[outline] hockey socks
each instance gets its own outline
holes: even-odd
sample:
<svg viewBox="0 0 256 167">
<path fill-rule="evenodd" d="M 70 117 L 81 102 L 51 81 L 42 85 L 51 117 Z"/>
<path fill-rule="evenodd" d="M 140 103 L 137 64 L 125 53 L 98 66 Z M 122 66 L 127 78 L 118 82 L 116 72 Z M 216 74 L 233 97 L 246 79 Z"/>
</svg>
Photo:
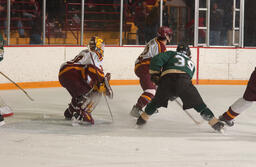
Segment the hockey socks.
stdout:
<svg viewBox="0 0 256 167">
<path fill-rule="evenodd" d="M 208 121 L 212 119 L 214 116 L 214 115 L 210 109 L 203 103 L 204 104 L 199 105 L 193 108 L 199 113 L 201 113 L 199 114 L 203 117 L 202 118 Z"/>
<path fill-rule="evenodd" d="M 155 113 L 159 107 L 162 107 L 158 105 L 153 101 L 152 101 L 149 103 L 148 104 L 145 109 L 145 113 L 148 115 L 151 115 Z"/>
</svg>

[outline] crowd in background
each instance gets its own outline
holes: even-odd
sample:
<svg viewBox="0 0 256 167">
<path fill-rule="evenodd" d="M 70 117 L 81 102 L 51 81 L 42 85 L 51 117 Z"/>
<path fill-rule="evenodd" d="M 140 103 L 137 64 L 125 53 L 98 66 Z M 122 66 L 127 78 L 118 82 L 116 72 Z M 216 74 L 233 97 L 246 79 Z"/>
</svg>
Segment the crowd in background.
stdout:
<svg viewBox="0 0 256 167">
<path fill-rule="evenodd" d="M 137 44 L 143 45 L 155 36 L 158 28 L 160 25 L 160 9 L 159 0 L 124 0 L 125 10 L 124 23 L 131 22 L 136 26 L 137 30 L 136 34 L 137 38 Z M 15 29 L 18 33 L 20 38 L 29 37 L 31 44 L 42 44 L 42 6 L 43 0 L 10 0 L 11 4 L 11 31 Z M 46 26 L 47 36 L 54 32 L 58 37 L 64 37 L 62 31 L 67 28 L 67 24 L 72 25 L 77 24 L 78 29 L 80 27 L 81 15 L 81 0 L 47 0 L 46 10 L 47 22 Z M 100 29 L 106 30 L 109 29 L 118 31 L 120 22 L 120 0 L 85 0 L 85 25 L 88 31 L 92 31 Z M 233 44 L 233 0 L 211 0 L 210 27 L 210 45 L 229 46 Z M 194 27 L 194 1 L 188 0 L 179 0 L 185 3 L 186 14 L 190 17 L 183 17 L 184 23 L 180 23 L 173 15 L 172 12 L 175 7 L 170 9 L 168 5 L 170 1 L 164 0 L 162 20 L 162 25 L 172 28 L 174 32 L 174 36 L 181 36 L 179 40 L 185 40 L 192 44 L 193 44 L 194 34 L 193 25 Z M 245 3 L 245 46 L 256 46 L 256 23 L 255 19 L 256 15 L 254 8 L 256 5 L 256 1 L 252 0 L 247 0 Z M 7 32 L 7 22 L 6 18 L 7 10 L 7 0 L 1 0 L 0 5 L 0 31 L 6 38 Z M 205 42 L 205 31 L 201 30 L 199 32 L 199 41 Z M 205 16 L 200 16 L 199 21 L 199 26 L 205 26 Z M 239 28 L 239 14 L 237 13 L 235 25 Z M 238 32 L 235 32 L 235 42 L 238 41 Z M 69 12 L 71 23 L 68 22 L 69 17 L 65 14 Z M 175 40 L 170 44 L 175 44 L 179 41 Z M 71 5 L 67 6 L 67 3 L 74 3 Z M 237 0 L 237 6 L 239 6 L 239 0 Z M 178 23 L 182 25 L 177 26 Z M 207 4 L 201 4 L 203 6 Z M 204 1 L 199 2 L 203 3 Z"/>
</svg>

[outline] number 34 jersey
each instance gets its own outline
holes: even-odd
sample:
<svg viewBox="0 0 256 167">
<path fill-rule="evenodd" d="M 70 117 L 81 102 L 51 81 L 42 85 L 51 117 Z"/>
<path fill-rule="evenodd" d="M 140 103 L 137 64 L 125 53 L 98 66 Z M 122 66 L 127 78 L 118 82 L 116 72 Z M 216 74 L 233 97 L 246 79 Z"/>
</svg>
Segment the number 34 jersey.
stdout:
<svg viewBox="0 0 256 167">
<path fill-rule="evenodd" d="M 195 70 L 195 66 L 191 59 L 186 55 L 183 53 L 171 51 L 166 51 L 168 52 L 161 53 L 152 58 L 150 65 L 150 73 L 161 73 L 162 76 L 168 73 L 173 73 L 175 70 L 180 71 L 181 71 L 188 74 L 192 80 Z"/>
</svg>

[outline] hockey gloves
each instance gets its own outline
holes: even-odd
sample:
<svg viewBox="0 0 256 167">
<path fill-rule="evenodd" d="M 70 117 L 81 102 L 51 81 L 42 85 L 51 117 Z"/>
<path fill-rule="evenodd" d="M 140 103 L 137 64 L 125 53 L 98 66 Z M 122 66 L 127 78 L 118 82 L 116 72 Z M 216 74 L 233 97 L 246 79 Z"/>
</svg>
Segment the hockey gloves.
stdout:
<svg viewBox="0 0 256 167">
<path fill-rule="evenodd" d="M 151 81 L 155 83 L 157 86 L 159 84 L 160 76 L 160 74 L 151 74 Z"/>
</svg>

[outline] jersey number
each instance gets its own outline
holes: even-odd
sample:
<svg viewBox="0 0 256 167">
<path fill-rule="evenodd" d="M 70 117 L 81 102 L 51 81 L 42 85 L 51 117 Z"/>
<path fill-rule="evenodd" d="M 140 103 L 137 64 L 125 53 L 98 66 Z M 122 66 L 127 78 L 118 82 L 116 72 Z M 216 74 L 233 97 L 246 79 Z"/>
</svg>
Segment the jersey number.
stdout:
<svg viewBox="0 0 256 167">
<path fill-rule="evenodd" d="M 174 65 L 180 67 L 184 67 L 186 65 L 186 61 L 185 58 L 179 55 L 175 55 L 175 58 L 179 61 L 175 63 L 174 64 Z M 187 60 L 187 64 L 189 69 L 190 69 L 192 72 L 194 68 L 194 64 L 191 60 Z"/>
</svg>

